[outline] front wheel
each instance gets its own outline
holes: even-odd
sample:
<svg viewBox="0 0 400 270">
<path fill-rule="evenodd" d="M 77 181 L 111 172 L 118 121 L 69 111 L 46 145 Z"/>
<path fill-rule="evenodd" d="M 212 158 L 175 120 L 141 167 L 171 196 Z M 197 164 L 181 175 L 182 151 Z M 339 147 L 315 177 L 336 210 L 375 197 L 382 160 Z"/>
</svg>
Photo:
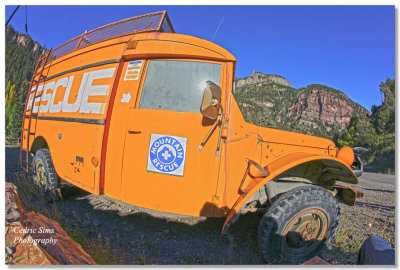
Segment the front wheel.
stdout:
<svg viewBox="0 0 400 270">
<path fill-rule="evenodd" d="M 287 192 L 277 199 L 268 209 L 261 221 L 259 228 L 258 243 L 264 259 L 270 263 L 293 264 L 298 264 L 306 261 L 312 258 L 328 245 L 335 234 L 339 225 L 340 209 L 338 202 L 332 194 L 324 188 L 313 185 L 309 185 L 296 188 Z"/>
</svg>

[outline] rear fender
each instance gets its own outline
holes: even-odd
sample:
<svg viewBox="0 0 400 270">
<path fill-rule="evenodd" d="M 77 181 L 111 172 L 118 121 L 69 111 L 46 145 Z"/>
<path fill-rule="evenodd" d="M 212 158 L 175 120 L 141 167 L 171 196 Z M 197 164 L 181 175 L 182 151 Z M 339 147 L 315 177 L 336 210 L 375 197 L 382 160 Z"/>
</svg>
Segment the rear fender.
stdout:
<svg viewBox="0 0 400 270">
<path fill-rule="evenodd" d="M 34 140 L 31 146 L 30 151 L 31 153 L 35 154 L 37 150 L 44 148 L 49 149 L 49 147 L 45 139 L 41 136 L 37 136 Z"/>
<path fill-rule="evenodd" d="M 240 197 L 236 201 L 227 217 L 222 230 L 222 234 L 226 234 L 231 224 L 232 224 L 237 220 L 240 209 L 261 187 L 278 176 L 286 172 L 290 175 L 304 177 L 310 179 L 312 182 L 322 186 L 329 185 L 333 185 L 336 180 L 339 180 L 346 183 L 357 184 L 358 182 L 357 178 L 350 167 L 339 159 L 329 156 L 316 155 L 305 153 L 293 153 L 274 160 L 263 168 L 269 173 L 266 177 L 262 171 L 257 174 L 263 178 L 257 177 L 245 187 L 241 187 Z"/>
</svg>

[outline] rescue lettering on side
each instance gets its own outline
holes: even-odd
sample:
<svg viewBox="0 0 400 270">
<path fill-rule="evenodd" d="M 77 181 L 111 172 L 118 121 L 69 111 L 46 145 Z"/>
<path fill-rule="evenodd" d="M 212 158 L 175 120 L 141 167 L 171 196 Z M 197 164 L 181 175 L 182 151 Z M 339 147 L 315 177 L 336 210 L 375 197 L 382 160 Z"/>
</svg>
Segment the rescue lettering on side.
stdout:
<svg viewBox="0 0 400 270">
<path fill-rule="evenodd" d="M 32 113 L 57 113 L 62 112 L 73 113 L 77 112 L 82 113 L 103 114 L 105 109 L 105 102 L 90 102 L 91 97 L 100 96 L 105 96 L 109 94 L 110 84 L 99 84 L 95 81 L 103 79 L 112 78 L 115 70 L 115 68 L 107 68 L 105 69 L 97 70 L 84 73 L 80 82 L 78 93 L 71 98 L 75 101 L 70 103 L 69 99 L 70 99 L 71 88 L 75 78 L 74 75 L 61 78 L 56 81 L 51 81 L 38 86 L 35 101 L 33 98 L 35 93 L 31 93 L 27 105 L 27 109 L 29 109 L 33 106 Z M 56 97 L 59 90 L 64 97 L 60 100 L 56 101 Z M 32 90 L 37 89 L 34 86 Z"/>
<path fill-rule="evenodd" d="M 186 153 L 187 138 L 181 137 L 164 135 L 156 134 L 151 134 L 149 149 L 147 168 L 148 171 L 179 176 L 183 176 L 185 163 Z"/>
</svg>

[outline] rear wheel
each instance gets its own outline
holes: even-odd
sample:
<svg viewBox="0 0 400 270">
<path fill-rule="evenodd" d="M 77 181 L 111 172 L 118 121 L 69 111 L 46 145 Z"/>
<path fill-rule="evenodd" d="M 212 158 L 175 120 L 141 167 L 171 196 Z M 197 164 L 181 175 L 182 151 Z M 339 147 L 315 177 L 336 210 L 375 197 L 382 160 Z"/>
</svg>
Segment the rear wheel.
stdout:
<svg viewBox="0 0 400 270">
<path fill-rule="evenodd" d="M 39 186 L 47 193 L 53 195 L 57 193 L 57 189 L 60 183 L 58 175 L 56 174 L 49 150 L 47 149 L 41 149 L 36 152 L 33 161 L 33 170 L 34 174 L 33 176 L 35 184 Z"/>
<path fill-rule="evenodd" d="M 322 249 L 328 245 L 335 234 L 339 225 L 340 209 L 338 202 L 332 194 L 324 188 L 313 185 L 309 185 L 296 188 L 287 192 L 277 199 L 268 209 L 262 219 L 259 229 L 259 245 L 262 254 L 265 260 L 271 263 L 286 263 L 297 264 L 307 261 L 319 253 Z"/>
</svg>

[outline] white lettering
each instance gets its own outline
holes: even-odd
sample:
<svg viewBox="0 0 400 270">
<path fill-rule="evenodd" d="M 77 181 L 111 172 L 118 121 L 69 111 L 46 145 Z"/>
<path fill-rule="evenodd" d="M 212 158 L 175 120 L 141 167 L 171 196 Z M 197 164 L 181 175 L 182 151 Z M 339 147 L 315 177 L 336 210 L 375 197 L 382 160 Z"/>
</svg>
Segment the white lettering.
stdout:
<svg viewBox="0 0 400 270">
<path fill-rule="evenodd" d="M 77 112 L 80 106 L 81 101 L 87 80 L 88 74 L 90 72 L 86 72 L 83 76 L 81 82 L 77 97 L 75 103 L 71 104 L 68 103 L 68 101 L 70 94 L 72 83 L 74 79 L 74 76 L 70 76 L 67 88 L 64 97 L 63 101 L 62 110 L 64 112 Z"/>
<path fill-rule="evenodd" d="M 37 97 L 34 99 L 32 112 L 35 113 L 37 113 L 39 108 L 39 104 L 35 104 L 40 100 L 41 97 L 40 96 L 44 86 L 44 83 L 43 85 L 39 85 L 37 89 L 36 94 Z"/>
<path fill-rule="evenodd" d="M 28 110 L 29 109 L 32 107 L 33 101 L 34 93 L 31 93 L 29 96 L 29 98 L 26 109 Z M 37 87 L 34 87 L 30 90 L 34 91 L 36 88 Z"/>
<path fill-rule="evenodd" d="M 61 101 L 56 104 L 54 104 L 54 102 L 57 92 L 59 86 L 67 87 L 68 78 L 66 77 L 58 80 L 55 85 L 50 103 L 49 110 L 50 113 L 56 113 L 61 111 L 62 103 Z"/>
<path fill-rule="evenodd" d="M 153 159 L 153 162 L 157 165 L 154 165 L 158 168 L 160 164 L 157 159 Z"/>
<path fill-rule="evenodd" d="M 47 84 L 46 85 L 42 95 L 41 101 L 40 103 L 46 102 L 46 104 L 44 105 L 40 105 L 40 107 L 39 111 L 44 113 L 48 111 L 50 103 L 50 100 L 52 96 L 52 93 L 49 94 L 48 91 L 50 88 L 52 91 L 53 87 L 54 89 L 55 81 L 53 81 Z"/>
<path fill-rule="evenodd" d="M 104 107 L 105 109 L 104 103 L 89 103 L 87 99 L 91 96 L 102 96 L 106 95 L 110 85 L 93 85 L 93 81 L 97 79 L 108 78 L 112 77 L 114 73 L 115 67 L 106 69 L 95 71 L 90 72 L 86 85 L 81 104 L 80 111 L 82 113 L 92 113 L 97 114 L 104 113 Z"/>
<path fill-rule="evenodd" d="M 88 72 L 83 74 L 78 92 L 74 97 L 76 102 L 72 103 L 69 103 L 72 85 L 74 80 L 74 76 L 66 77 L 60 79 L 56 81 L 52 81 L 46 84 L 39 85 L 36 92 L 30 93 L 26 108 L 28 111 L 31 107 L 33 113 L 37 113 L 39 111 L 43 113 L 49 112 L 52 113 L 57 113 L 61 111 L 71 113 L 79 111 L 82 113 L 93 113 L 97 114 L 104 113 L 105 106 L 104 102 L 99 103 L 89 102 L 89 98 L 92 96 L 103 96 L 107 95 L 110 87 L 110 85 L 93 85 L 93 82 L 98 79 L 112 78 L 115 68 L 106 69 Z M 55 104 L 55 99 L 60 86 L 66 89 L 62 100 Z M 31 91 L 35 91 L 37 87 L 32 87 Z"/>
<path fill-rule="evenodd" d="M 41 234 L 42 232 L 43 234 L 46 233 L 54 233 L 55 229 L 53 228 L 46 228 L 41 226 L 40 228 L 39 226 L 39 231 L 37 232 Z"/>
</svg>

